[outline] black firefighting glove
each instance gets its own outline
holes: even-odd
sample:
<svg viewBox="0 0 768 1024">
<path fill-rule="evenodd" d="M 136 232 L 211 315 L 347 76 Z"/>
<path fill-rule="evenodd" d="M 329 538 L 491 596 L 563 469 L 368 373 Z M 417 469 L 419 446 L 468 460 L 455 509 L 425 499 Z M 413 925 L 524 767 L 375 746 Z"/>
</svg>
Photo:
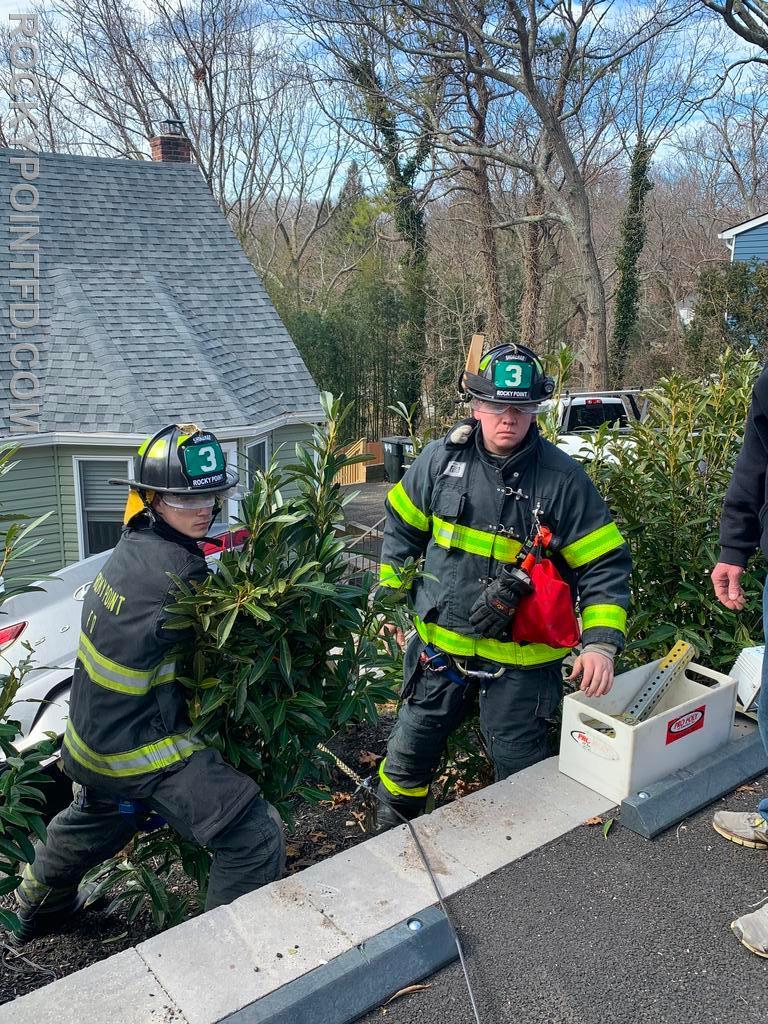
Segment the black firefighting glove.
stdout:
<svg viewBox="0 0 768 1024">
<path fill-rule="evenodd" d="M 481 636 L 494 639 L 508 638 L 516 607 L 522 598 L 534 590 L 527 572 L 517 567 L 510 569 L 504 569 L 501 574 L 488 585 L 472 607 L 469 618 L 470 623 Z"/>
</svg>

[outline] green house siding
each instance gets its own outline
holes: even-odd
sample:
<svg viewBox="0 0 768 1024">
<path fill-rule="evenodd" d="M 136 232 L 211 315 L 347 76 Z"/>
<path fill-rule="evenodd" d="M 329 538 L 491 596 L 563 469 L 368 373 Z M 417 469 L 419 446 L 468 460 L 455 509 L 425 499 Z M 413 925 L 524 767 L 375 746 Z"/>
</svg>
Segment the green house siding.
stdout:
<svg viewBox="0 0 768 1024">
<path fill-rule="evenodd" d="M 125 447 L 111 446 L 86 446 L 62 445 L 55 448 L 60 485 L 63 533 L 64 541 L 64 560 L 63 564 L 67 565 L 77 561 L 82 557 L 78 533 L 77 493 L 75 477 L 75 459 L 130 459 L 135 453 L 135 443 Z M 123 492 L 127 496 L 128 488 Z"/>
<path fill-rule="evenodd" d="M 31 566 L 17 567 L 20 572 L 44 575 L 57 570 L 64 564 L 64 545 L 56 471 L 55 451 L 51 446 L 20 449 L 14 457 L 15 466 L 2 479 L 2 494 L 0 498 L 3 514 L 23 514 L 33 519 L 47 513 L 51 513 L 46 521 L 36 528 L 30 538 L 40 542 L 30 553 Z M 8 574 L 13 575 L 13 565 Z"/>
<path fill-rule="evenodd" d="M 295 449 L 296 443 L 305 442 L 312 438 L 313 424 L 292 424 L 272 431 L 271 453 L 282 467 L 296 463 Z M 297 493 L 294 485 L 283 490 L 284 496 L 288 496 Z"/>
<path fill-rule="evenodd" d="M 31 554 L 35 572 L 41 575 L 57 571 L 83 557 L 80 534 L 81 525 L 78 507 L 78 487 L 76 481 L 76 459 L 129 459 L 135 454 L 135 444 L 124 446 L 63 445 L 22 448 L 15 458 L 17 465 L 2 479 L 2 506 L 4 512 L 19 512 L 34 518 L 50 511 L 50 516 L 34 533 L 40 542 Z M 247 483 L 246 448 L 255 441 L 266 438 L 268 442 L 268 457 L 275 457 L 282 466 L 295 462 L 295 443 L 309 440 L 312 433 L 312 424 L 292 424 L 269 433 L 238 439 L 237 444 L 237 466 L 243 486 Z M 286 496 L 295 492 L 295 488 L 287 488 Z"/>
</svg>

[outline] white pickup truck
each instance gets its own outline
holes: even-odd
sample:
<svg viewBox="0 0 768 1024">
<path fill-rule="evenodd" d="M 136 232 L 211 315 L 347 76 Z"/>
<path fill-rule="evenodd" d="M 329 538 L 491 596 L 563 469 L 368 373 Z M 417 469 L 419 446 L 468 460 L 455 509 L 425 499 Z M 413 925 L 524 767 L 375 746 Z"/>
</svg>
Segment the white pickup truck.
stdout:
<svg viewBox="0 0 768 1024">
<path fill-rule="evenodd" d="M 558 437 L 557 446 L 572 456 L 589 457 L 589 447 L 586 443 L 584 435 L 598 429 L 601 425 L 606 423 L 614 426 L 619 435 L 628 432 L 630 421 L 644 419 L 647 411 L 647 395 L 641 390 L 619 390 L 600 392 L 565 392 L 557 399 L 552 400 L 549 408 L 557 410 Z"/>
<path fill-rule="evenodd" d="M 32 653 L 33 668 L 24 678 L 16 699 L 9 710 L 8 717 L 21 723 L 21 736 L 14 743 L 22 752 L 52 732 L 62 738 L 72 677 L 79 640 L 82 602 L 91 584 L 111 553 L 110 549 L 64 568 L 38 584 L 43 590 L 23 594 L 10 598 L 0 606 L 0 676 L 21 662 Z M 217 559 L 222 550 L 239 546 L 243 541 L 245 530 L 230 531 L 222 525 L 201 547 L 209 562 Z M 0 752 L 0 770 L 4 759 Z"/>
</svg>

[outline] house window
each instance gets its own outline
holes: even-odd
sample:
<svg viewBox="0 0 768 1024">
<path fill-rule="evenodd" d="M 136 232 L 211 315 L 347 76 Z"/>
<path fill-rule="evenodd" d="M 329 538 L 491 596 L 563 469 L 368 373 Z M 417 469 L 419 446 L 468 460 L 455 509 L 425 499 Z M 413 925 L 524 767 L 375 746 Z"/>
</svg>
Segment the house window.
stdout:
<svg viewBox="0 0 768 1024">
<path fill-rule="evenodd" d="M 248 490 L 252 490 L 255 478 L 257 472 L 264 472 L 268 466 L 269 454 L 267 437 L 246 445 L 247 475 L 247 486 Z"/>
<path fill-rule="evenodd" d="M 125 459 L 76 459 L 76 464 L 79 498 L 80 534 L 82 557 L 86 557 L 114 547 L 120 537 L 127 490 L 107 483 L 110 478 L 126 479 L 130 471 L 130 461 Z"/>
</svg>

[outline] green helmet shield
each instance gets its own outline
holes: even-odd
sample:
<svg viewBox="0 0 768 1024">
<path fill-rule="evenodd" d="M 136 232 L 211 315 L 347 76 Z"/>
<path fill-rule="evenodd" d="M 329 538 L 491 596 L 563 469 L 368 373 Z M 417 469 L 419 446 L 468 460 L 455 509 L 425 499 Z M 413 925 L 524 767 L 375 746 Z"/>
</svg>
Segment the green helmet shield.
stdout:
<svg viewBox="0 0 768 1024">
<path fill-rule="evenodd" d="M 231 488 L 239 481 L 237 472 L 227 467 L 225 455 L 217 438 L 212 432 L 203 430 L 194 425 L 170 424 L 160 430 L 141 445 L 137 454 L 135 478 L 126 480 L 109 480 L 115 484 L 127 484 L 132 487 L 162 493 L 222 492 Z"/>
<path fill-rule="evenodd" d="M 522 345 L 505 344 L 494 347 L 484 355 L 480 361 L 477 373 L 465 372 L 463 376 L 463 387 L 466 394 L 473 398 L 500 405 L 532 405 L 540 403 L 551 396 L 554 390 L 554 380 L 546 374 L 542 364 L 534 352 Z"/>
<path fill-rule="evenodd" d="M 211 433 L 196 433 L 179 444 L 179 456 L 183 473 L 192 489 L 210 489 L 226 484 L 226 464 L 223 452 L 217 439 Z"/>
</svg>

